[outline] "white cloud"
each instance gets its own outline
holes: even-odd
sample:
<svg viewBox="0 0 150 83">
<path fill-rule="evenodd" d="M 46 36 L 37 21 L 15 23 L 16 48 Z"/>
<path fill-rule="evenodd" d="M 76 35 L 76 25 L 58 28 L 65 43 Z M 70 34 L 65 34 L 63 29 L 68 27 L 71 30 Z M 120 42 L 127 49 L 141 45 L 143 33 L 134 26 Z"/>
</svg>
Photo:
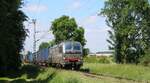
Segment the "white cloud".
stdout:
<svg viewBox="0 0 150 83">
<path fill-rule="evenodd" d="M 82 4 L 80 0 L 75 0 L 67 6 L 66 10 L 72 11 L 73 10 L 77 10 L 81 8 L 82 6 Z"/>
<path fill-rule="evenodd" d="M 83 20 L 82 24 L 85 25 L 95 24 L 98 20 L 98 16 L 96 15 L 92 15 L 88 17 L 87 17 Z"/>
<path fill-rule="evenodd" d="M 81 2 L 77 1 L 76 1 L 72 4 L 72 8 L 77 9 L 79 9 L 81 6 Z"/>
<path fill-rule="evenodd" d="M 99 16 L 96 14 L 88 16 L 83 19 L 82 19 L 77 23 L 81 26 L 84 26 L 86 28 L 93 28 L 91 29 L 95 28 L 100 29 L 102 27 L 103 28 L 107 27 L 105 21 L 105 17 Z"/>
<path fill-rule="evenodd" d="M 22 9 L 24 9 L 26 11 L 34 13 L 40 12 L 44 12 L 48 10 L 48 7 L 44 5 L 32 4 L 30 4 L 26 6 Z"/>
</svg>

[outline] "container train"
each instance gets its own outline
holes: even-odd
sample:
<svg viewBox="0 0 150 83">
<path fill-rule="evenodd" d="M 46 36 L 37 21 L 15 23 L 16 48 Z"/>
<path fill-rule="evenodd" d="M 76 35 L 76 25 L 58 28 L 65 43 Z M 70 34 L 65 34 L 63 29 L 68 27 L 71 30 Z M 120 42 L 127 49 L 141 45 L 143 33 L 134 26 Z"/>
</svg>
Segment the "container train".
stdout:
<svg viewBox="0 0 150 83">
<path fill-rule="evenodd" d="M 83 53 L 82 46 L 79 42 L 73 41 L 67 41 L 63 42 L 59 44 L 52 47 L 50 47 L 43 49 L 40 50 L 35 53 L 33 53 L 33 61 L 31 61 L 35 64 L 41 65 L 45 65 L 47 66 L 49 65 L 58 67 L 69 68 L 79 69 L 83 64 L 83 55 L 82 57 Z"/>
</svg>

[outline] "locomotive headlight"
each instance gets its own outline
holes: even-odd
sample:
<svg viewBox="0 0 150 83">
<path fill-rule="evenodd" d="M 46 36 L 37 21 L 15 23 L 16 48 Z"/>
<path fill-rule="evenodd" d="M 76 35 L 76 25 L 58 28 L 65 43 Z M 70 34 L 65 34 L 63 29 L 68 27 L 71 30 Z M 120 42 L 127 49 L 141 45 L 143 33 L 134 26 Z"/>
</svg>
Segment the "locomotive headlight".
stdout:
<svg viewBox="0 0 150 83">
<path fill-rule="evenodd" d="M 78 63 L 79 62 L 82 60 L 78 59 Z"/>
<path fill-rule="evenodd" d="M 63 57 L 64 60 L 67 58 Z"/>
</svg>

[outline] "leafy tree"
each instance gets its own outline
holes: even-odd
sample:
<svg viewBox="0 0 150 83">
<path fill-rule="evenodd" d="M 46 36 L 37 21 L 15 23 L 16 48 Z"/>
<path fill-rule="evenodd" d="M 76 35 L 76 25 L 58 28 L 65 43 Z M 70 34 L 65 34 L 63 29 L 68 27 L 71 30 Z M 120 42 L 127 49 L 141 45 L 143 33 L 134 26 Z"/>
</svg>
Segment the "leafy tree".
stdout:
<svg viewBox="0 0 150 83">
<path fill-rule="evenodd" d="M 140 63 L 145 66 L 150 66 L 150 49 L 145 52 L 145 56 L 140 59 L 141 62 Z"/>
<path fill-rule="evenodd" d="M 83 51 L 83 56 L 86 57 L 89 53 L 90 52 L 89 48 L 84 48 Z"/>
<path fill-rule="evenodd" d="M 21 67 L 21 61 L 19 52 L 20 52 L 23 47 L 23 43 L 27 34 L 26 35 L 26 30 L 24 28 L 23 23 L 26 19 L 26 17 L 22 11 L 20 10 L 22 2 L 22 0 L 1 0 L 0 3 L 0 12 L 1 10 L 0 17 L 0 58 L 0 75 L 2 75 L 9 70 L 15 69 L 15 70 L 19 68 L 20 65 Z"/>
<path fill-rule="evenodd" d="M 79 42 L 84 46 L 86 41 L 84 37 L 84 29 L 82 27 L 78 27 L 74 18 L 69 18 L 69 16 L 62 16 L 59 18 L 54 20 L 52 23 L 51 29 L 54 35 L 55 39 L 55 43 L 57 44 L 63 41 L 70 40 L 78 41 Z"/>
<path fill-rule="evenodd" d="M 84 28 L 83 27 L 79 27 L 79 28 L 75 30 L 73 37 L 73 40 L 78 41 L 84 46 L 86 43 L 86 41 L 84 37 Z"/>
<path fill-rule="evenodd" d="M 55 44 L 55 40 L 50 41 L 48 42 L 49 44 L 49 46 L 54 46 Z"/>
<path fill-rule="evenodd" d="M 50 44 L 46 42 L 42 42 L 39 47 L 39 50 L 46 48 L 47 48 L 51 45 Z"/>
<path fill-rule="evenodd" d="M 140 58 L 144 55 L 145 50 L 149 48 L 150 37 L 148 36 L 150 33 L 150 28 L 149 30 L 150 25 L 149 18 L 150 7 L 148 3 L 148 0 L 109 0 L 105 2 L 105 6 L 101 13 L 107 17 L 107 19 L 106 21 L 108 26 L 113 30 L 109 31 L 108 31 L 110 35 L 110 39 L 106 40 L 111 44 L 109 47 L 111 49 L 115 50 L 115 54 L 116 62 L 119 63 L 138 63 Z"/>
</svg>

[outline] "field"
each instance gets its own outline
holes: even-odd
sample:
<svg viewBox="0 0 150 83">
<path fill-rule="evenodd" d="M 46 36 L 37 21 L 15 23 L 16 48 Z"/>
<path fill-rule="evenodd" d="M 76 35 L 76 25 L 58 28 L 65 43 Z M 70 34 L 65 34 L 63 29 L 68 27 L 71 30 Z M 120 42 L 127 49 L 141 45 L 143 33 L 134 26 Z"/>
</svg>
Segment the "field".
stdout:
<svg viewBox="0 0 150 83">
<path fill-rule="evenodd" d="M 113 77 L 123 79 L 125 79 L 139 81 L 145 81 L 149 80 L 150 82 L 150 67 L 146 67 L 141 65 L 129 64 L 117 64 L 112 61 L 113 60 L 112 57 L 98 57 L 100 58 L 93 57 L 89 57 L 85 59 L 85 63 L 84 64 L 83 69 L 89 69 L 90 74 L 91 73 L 94 73 L 100 75 Z"/>
<path fill-rule="evenodd" d="M 150 68 L 148 67 L 139 66 L 138 64 L 138 66 L 134 65 L 129 65 L 125 64 L 127 65 L 123 64 L 125 65 L 119 64 L 106 64 L 90 63 L 85 63 L 83 69 L 87 69 L 91 70 L 89 72 L 99 75 L 104 76 L 116 78 L 121 79 L 131 80 L 139 82 L 150 82 Z"/>
<path fill-rule="evenodd" d="M 150 83 L 150 67 L 146 67 L 138 65 L 124 64 L 118 64 L 112 63 L 111 59 L 109 58 L 108 60 L 104 59 L 103 60 L 104 56 L 103 58 L 97 58 L 98 63 L 94 60 L 94 62 L 90 61 L 89 58 L 86 58 L 84 65 L 79 71 L 68 70 L 62 69 L 58 69 L 50 67 L 41 67 L 33 65 L 24 65 L 22 69 L 22 70 L 19 71 L 14 73 L 14 72 L 9 73 L 8 76 L 4 77 L 0 77 L 0 83 Z M 92 58 L 94 59 L 94 57 Z M 109 61 L 111 62 L 108 62 Z"/>
</svg>

